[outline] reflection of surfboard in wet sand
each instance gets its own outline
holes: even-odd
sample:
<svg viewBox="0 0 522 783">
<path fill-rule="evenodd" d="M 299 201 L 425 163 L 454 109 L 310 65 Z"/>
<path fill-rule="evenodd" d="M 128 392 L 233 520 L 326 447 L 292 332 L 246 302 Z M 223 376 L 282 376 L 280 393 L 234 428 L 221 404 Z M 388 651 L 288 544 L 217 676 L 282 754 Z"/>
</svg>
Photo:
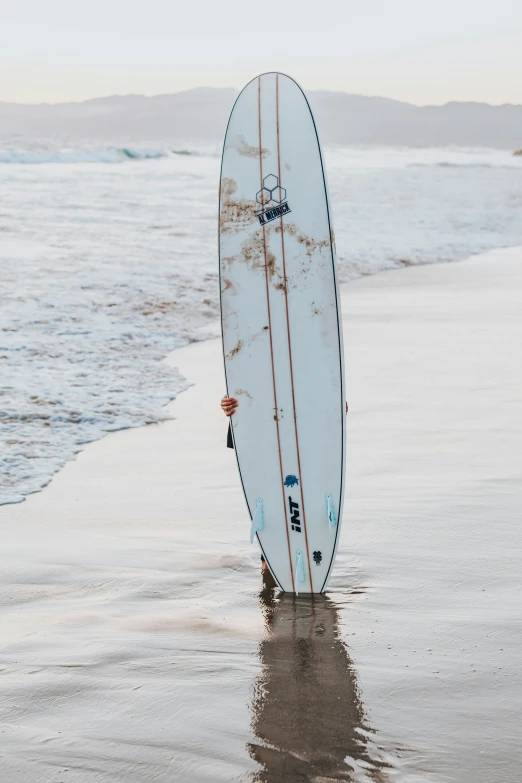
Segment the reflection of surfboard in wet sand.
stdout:
<svg viewBox="0 0 522 783">
<path fill-rule="evenodd" d="M 220 196 L 220 275 L 223 343 L 228 395 L 239 399 L 239 408 L 232 418 L 232 430 L 240 474 L 252 522 L 251 537 L 256 535 L 274 578 L 284 591 L 312 593 L 324 592 L 333 565 L 342 514 L 345 428 L 343 354 L 333 235 L 324 167 L 314 119 L 304 93 L 290 77 L 270 72 L 251 81 L 240 94 L 231 113 L 224 144 Z"/>
<path fill-rule="evenodd" d="M 349 653 L 340 636 L 338 610 L 328 597 L 298 598 L 289 595 L 273 600 L 273 591 L 265 588 L 261 596 L 265 625 L 265 634 L 258 649 L 261 666 L 252 691 L 252 729 L 257 738 L 247 745 L 250 756 L 264 768 L 254 779 L 268 783 L 303 781 L 366 781 L 376 783 L 385 783 L 390 765 L 372 738 L 373 731 L 366 716 L 356 675 Z"/>
</svg>

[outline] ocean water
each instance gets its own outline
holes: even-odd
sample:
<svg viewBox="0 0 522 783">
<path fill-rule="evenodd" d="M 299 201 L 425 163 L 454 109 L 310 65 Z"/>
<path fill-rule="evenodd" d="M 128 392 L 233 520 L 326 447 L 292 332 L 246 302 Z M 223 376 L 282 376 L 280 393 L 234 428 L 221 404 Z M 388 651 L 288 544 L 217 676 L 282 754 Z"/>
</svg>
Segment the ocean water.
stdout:
<svg viewBox="0 0 522 783">
<path fill-rule="evenodd" d="M 0 144 L 0 429 L 0 503 L 17 502 L 46 484 L 57 470 L 85 444 L 112 430 L 157 422 L 166 417 L 162 407 L 190 382 L 160 359 L 178 346 L 215 335 L 218 312 L 217 201 L 220 153 L 219 147 L 161 143 L 145 148 L 137 144 L 67 146 L 45 142 L 23 143 L 15 141 Z M 505 151 L 468 149 L 401 149 L 326 148 L 326 155 L 341 280 L 405 265 L 457 260 L 492 248 L 522 244 L 522 160 Z"/>
</svg>

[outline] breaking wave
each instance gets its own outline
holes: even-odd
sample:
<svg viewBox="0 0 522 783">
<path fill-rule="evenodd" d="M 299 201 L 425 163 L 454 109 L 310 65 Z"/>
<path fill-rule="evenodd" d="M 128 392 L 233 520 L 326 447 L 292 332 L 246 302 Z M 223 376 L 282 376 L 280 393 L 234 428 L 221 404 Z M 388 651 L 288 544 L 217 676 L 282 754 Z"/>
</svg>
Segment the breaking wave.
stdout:
<svg viewBox="0 0 522 783">
<path fill-rule="evenodd" d="M 120 163 L 129 159 L 138 160 L 162 158 L 168 154 L 164 151 L 157 150 L 130 148 L 117 148 L 110 147 L 102 149 L 74 149 L 15 151 L 0 150 L 0 163 L 15 164 L 75 163 Z"/>
<path fill-rule="evenodd" d="M 161 149 L 154 149 L 131 147 L 108 147 L 100 149 L 86 148 L 71 149 L 67 148 L 18 150 L 0 149 L 0 164 L 36 164 L 59 163 L 67 164 L 78 163 L 105 163 L 112 164 L 125 162 L 131 160 L 151 160 L 175 156 L 216 157 L 216 152 L 207 150 L 194 150 L 183 148 Z"/>
</svg>

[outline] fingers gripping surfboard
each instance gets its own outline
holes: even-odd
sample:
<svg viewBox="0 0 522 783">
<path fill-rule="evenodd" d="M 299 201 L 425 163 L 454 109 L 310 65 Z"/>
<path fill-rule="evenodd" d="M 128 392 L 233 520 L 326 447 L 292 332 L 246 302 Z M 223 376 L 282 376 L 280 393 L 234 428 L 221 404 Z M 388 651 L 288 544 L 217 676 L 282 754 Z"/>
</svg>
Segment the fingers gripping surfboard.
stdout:
<svg viewBox="0 0 522 783">
<path fill-rule="evenodd" d="M 345 403 L 342 337 L 333 234 L 324 166 L 314 119 L 304 93 L 294 80 L 282 74 L 266 73 L 248 83 L 233 106 L 225 137 L 220 184 L 219 240 L 222 331 L 227 393 L 240 401 L 232 420 L 232 432 L 240 475 L 252 523 L 251 532 L 257 539 L 276 582 L 285 592 L 320 593 L 325 591 L 336 554 L 342 516 L 345 450 Z"/>
</svg>

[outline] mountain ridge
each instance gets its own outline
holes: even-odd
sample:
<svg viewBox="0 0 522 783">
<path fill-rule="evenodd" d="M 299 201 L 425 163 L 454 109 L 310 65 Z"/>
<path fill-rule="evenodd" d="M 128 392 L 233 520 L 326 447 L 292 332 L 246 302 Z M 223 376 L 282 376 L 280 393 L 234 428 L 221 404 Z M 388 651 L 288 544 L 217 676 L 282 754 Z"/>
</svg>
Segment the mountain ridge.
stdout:
<svg viewBox="0 0 522 783">
<path fill-rule="evenodd" d="M 29 104 L 0 102 L 0 140 L 11 136 L 109 139 L 122 137 L 144 140 L 174 139 L 216 141 L 222 138 L 233 102 L 240 91 L 230 88 L 199 87 L 178 92 L 148 96 L 137 94 L 103 96 L 76 102 Z M 421 146 L 476 146 L 517 149 L 522 145 L 522 104 L 493 105 L 474 101 L 464 102 L 452 101 L 440 106 L 433 105 L 419 106 L 390 98 L 324 90 L 309 90 L 307 94 L 319 125 L 322 140 L 326 143 Z"/>
</svg>

